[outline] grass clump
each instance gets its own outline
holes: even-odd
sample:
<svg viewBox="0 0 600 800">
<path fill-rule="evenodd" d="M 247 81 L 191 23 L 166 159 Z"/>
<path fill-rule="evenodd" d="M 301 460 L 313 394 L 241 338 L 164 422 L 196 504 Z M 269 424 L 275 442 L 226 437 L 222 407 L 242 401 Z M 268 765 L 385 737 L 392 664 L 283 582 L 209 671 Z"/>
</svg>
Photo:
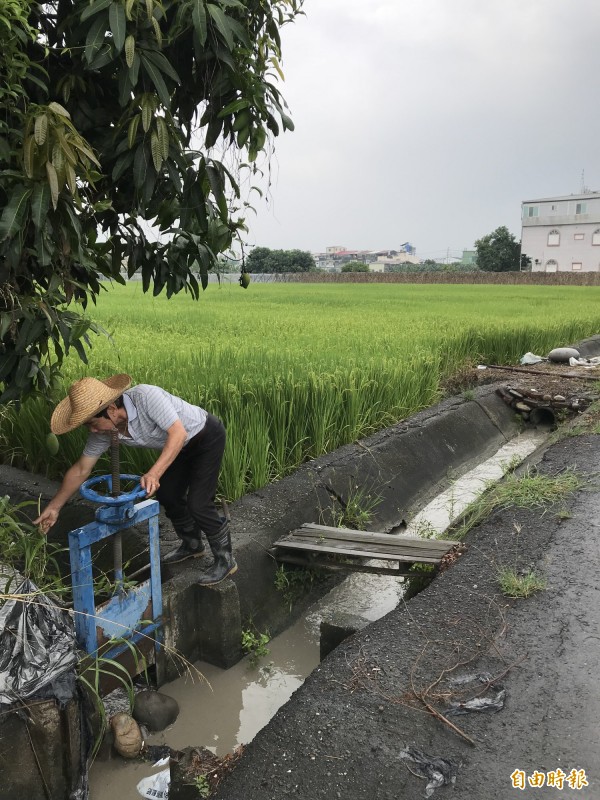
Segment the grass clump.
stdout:
<svg viewBox="0 0 600 800">
<path fill-rule="evenodd" d="M 307 568 L 298 567 L 292 568 L 286 568 L 284 564 L 280 564 L 277 569 L 275 575 L 275 586 L 278 591 L 282 593 L 284 599 L 290 611 L 298 600 L 310 591 L 317 582 L 323 579 L 322 575 L 318 570 Z"/>
<path fill-rule="evenodd" d="M 530 467 L 523 475 L 510 473 L 501 481 L 469 507 L 462 522 L 452 530 L 453 538 L 461 539 L 474 527 L 483 521 L 494 511 L 510 507 L 523 508 L 543 508 L 562 502 L 582 486 L 582 480 L 571 467 L 554 476 L 540 474 Z"/>
<path fill-rule="evenodd" d="M 538 575 L 532 570 L 522 573 L 518 573 L 515 569 L 509 568 L 502 568 L 498 574 L 498 581 L 501 591 L 506 596 L 517 599 L 528 598 L 536 592 L 546 589 L 547 584 L 546 579 Z"/>
<path fill-rule="evenodd" d="M 0 551 L 2 555 L 2 565 L 30 579 L 43 592 L 48 592 L 57 595 L 65 595 L 67 591 L 62 579 L 56 557 L 61 548 L 57 545 L 49 542 L 46 536 L 41 533 L 37 527 L 31 524 L 25 512 L 25 508 L 38 505 L 31 501 L 12 506 L 9 495 L 0 498 Z M 14 587 L 9 580 L 5 587 L 6 594 Z"/>
<path fill-rule="evenodd" d="M 353 485 L 350 481 L 347 494 L 345 498 L 330 490 L 332 501 L 331 506 L 321 511 L 321 517 L 324 521 L 323 524 L 330 524 L 334 527 L 343 527 L 358 530 L 365 530 L 372 520 L 376 510 L 383 500 L 381 495 L 373 493 L 369 488 Z"/>
</svg>

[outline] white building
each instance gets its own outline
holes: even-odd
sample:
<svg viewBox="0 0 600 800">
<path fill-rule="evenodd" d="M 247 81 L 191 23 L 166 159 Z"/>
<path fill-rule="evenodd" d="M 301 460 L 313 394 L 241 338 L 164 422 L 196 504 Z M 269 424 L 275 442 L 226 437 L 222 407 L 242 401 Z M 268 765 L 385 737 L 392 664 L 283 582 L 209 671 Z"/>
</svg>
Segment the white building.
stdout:
<svg viewBox="0 0 600 800">
<path fill-rule="evenodd" d="M 521 252 L 531 258 L 531 270 L 547 272 L 600 271 L 600 192 L 586 192 L 581 194 L 546 198 L 522 202 L 522 223 Z"/>
</svg>

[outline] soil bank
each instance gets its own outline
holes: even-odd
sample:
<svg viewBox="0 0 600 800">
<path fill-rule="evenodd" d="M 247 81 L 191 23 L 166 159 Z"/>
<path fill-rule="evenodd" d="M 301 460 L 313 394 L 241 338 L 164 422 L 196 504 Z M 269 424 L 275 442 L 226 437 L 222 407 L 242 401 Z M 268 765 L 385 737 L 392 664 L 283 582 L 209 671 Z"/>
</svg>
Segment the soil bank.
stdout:
<svg viewBox="0 0 600 800">
<path fill-rule="evenodd" d="M 383 800 L 425 797 L 428 780 L 418 776 L 419 766 L 402 756 L 416 751 L 452 762 L 456 783 L 434 789 L 433 798 L 504 800 L 511 797 L 555 798 L 573 795 L 586 800 L 600 799 L 600 625 L 600 435 L 586 435 L 561 441 L 547 449 L 537 466 L 542 474 L 555 475 L 572 465 L 585 479 L 586 485 L 561 506 L 531 510 L 510 508 L 495 513 L 467 536 L 467 552 L 417 597 L 356 634 L 331 653 L 246 749 L 234 771 L 222 781 L 214 797 L 219 800 L 279 800 L 284 797 Z M 500 592 L 496 575 L 501 567 L 536 570 L 547 578 L 547 589 L 523 600 L 510 600 Z M 476 698 L 499 698 L 505 691 L 504 708 L 451 716 L 451 705 Z M 473 745 L 444 721 L 430 714 L 433 708 L 472 740 Z M 566 776 L 561 788 L 547 786 L 547 780 L 560 780 L 561 771 Z M 525 791 L 515 786 L 524 777 Z M 583 785 L 569 785 L 567 776 Z"/>
</svg>

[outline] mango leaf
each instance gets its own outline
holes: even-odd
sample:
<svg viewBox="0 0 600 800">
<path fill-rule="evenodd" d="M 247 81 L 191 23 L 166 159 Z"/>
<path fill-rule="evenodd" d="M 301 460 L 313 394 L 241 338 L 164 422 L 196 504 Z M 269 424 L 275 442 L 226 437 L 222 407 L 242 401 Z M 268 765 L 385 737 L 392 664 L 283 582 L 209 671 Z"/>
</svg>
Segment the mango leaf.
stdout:
<svg viewBox="0 0 600 800">
<path fill-rule="evenodd" d="M 57 171 L 51 162 L 47 160 L 46 165 L 46 172 L 51 193 L 51 197 L 53 208 L 56 210 L 58 202 L 59 190 Z"/>
<path fill-rule="evenodd" d="M 84 21 L 89 18 L 111 5 L 112 0 L 93 0 L 88 6 L 82 13 L 80 19 Z"/>
<path fill-rule="evenodd" d="M 134 159 L 134 167 L 133 171 L 134 179 L 134 185 L 137 189 L 141 189 L 144 184 L 146 177 L 146 173 L 150 166 L 150 155 L 145 147 L 143 143 L 137 147 Z"/>
<path fill-rule="evenodd" d="M 48 212 L 51 198 L 50 186 L 44 182 L 37 182 L 33 190 L 31 202 L 31 207 L 32 219 L 36 230 L 40 230 L 44 226 Z"/>
<path fill-rule="evenodd" d="M 130 34 L 126 37 L 124 45 L 125 47 L 125 54 L 127 66 L 131 69 L 133 67 L 133 63 L 135 54 L 135 46 L 136 44 L 134 36 Z"/>
<path fill-rule="evenodd" d="M 48 108 L 55 113 L 68 119 L 71 118 L 69 113 L 60 103 L 53 101 L 48 104 Z"/>
<path fill-rule="evenodd" d="M 126 33 L 126 20 L 124 6 L 118 2 L 113 2 L 109 8 L 109 18 L 110 28 L 113 35 L 113 41 L 117 53 L 120 53 L 124 46 Z"/>
<path fill-rule="evenodd" d="M 228 213 L 227 204 L 224 192 L 223 182 L 221 176 L 216 168 L 209 164 L 206 169 L 206 173 L 208 177 L 212 192 L 217 202 L 221 217 L 225 221 L 228 217 Z"/>
<path fill-rule="evenodd" d="M 228 18 L 220 7 L 210 3 L 207 6 L 208 11 L 214 22 L 217 28 L 225 40 L 230 50 L 233 50 L 234 46 L 233 34 L 230 26 Z"/>
<path fill-rule="evenodd" d="M 21 227 L 28 205 L 32 190 L 21 185 L 15 189 L 3 211 L 0 221 L 0 242 L 13 237 Z"/>
<path fill-rule="evenodd" d="M 241 110 L 248 107 L 250 104 L 248 100 L 242 99 L 238 99 L 233 101 L 220 111 L 218 115 L 221 118 L 228 116 Z"/>
<path fill-rule="evenodd" d="M 147 57 L 144 53 L 141 56 L 142 63 L 146 72 L 152 81 L 156 89 L 158 95 L 163 104 L 168 108 L 170 107 L 170 95 L 168 89 L 160 71 Z"/>
<path fill-rule="evenodd" d="M 86 37 L 85 54 L 86 60 L 90 65 L 98 53 L 105 40 L 106 28 L 106 18 L 104 14 L 95 19 L 90 28 Z"/>
<path fill-rule="evenodd" d="M 195 32 L 198 38 L 200 45 L 204 47 L 207 37 L 207 24 L 206 9 L 204 0 L 192 0 L 192 20 Z"/>
<path fill-rule="evenodd" d="M 145 57 L 155 65 L 164 74 L 171 78 L 175 83 L 180 84 L 181 82 L 179 75 L 165 56 L 159 52 L 150 50 L 146 50 L 144 53 Z"/>
</svg>

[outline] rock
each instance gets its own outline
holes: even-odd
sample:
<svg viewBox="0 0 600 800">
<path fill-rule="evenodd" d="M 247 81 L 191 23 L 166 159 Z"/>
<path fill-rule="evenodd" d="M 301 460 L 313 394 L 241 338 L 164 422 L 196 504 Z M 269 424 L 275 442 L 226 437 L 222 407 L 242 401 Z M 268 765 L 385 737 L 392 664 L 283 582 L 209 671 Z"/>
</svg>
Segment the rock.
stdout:
<svg viewBox="0 0 600 800">
<path fill-rule="evenodd" d="M 553 349 L 548 355 L 548 360 L 555 362 L 568 362 L 570 358 L 580 358 L 580 352 L 574 348 L 563 347 Z"/>
<path fill-rule="evenodd" d="M 563 402 L 566 400 L 565 396 L 558 394 L 553 397 L 554 401 L 559 402 Z"/>
<path fill-rule="evenodd" d="M 125 758 L 134 758 L 138 756 L 143 746 L 143 741 L 141 732 L 138 723 L 130 715 L 123 712 L 119 712 L 111 717 L 110 724 L 114 737 L 114 747 L 121 756 Z"/>
<path fill-rule="evenodd" d="M 136 694 L 133 711 L 133 716 L 139 723 L 145 725 L 150 731 L 162 731 L 177 719 L 179 712 L 179 707 L 177 702 L 174 698 L 159 692 L 152 690 L 145 690 Z"/>
</svg>

